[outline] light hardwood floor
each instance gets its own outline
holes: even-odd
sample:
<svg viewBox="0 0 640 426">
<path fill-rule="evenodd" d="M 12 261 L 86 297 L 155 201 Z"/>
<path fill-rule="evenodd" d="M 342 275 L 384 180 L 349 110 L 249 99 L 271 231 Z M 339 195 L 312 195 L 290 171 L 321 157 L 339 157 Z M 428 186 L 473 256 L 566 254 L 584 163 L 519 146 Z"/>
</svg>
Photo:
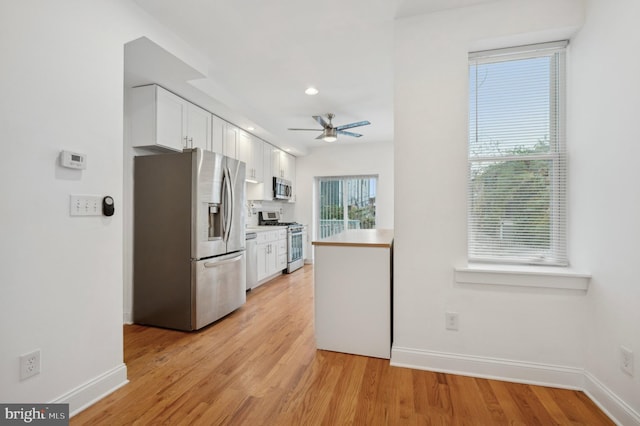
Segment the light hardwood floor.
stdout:
<svg viewBox="0 0 640 426">
<path fill-rule="evenodd" d="M 217 323 L 197 332 L 189 333 L 135 325 L 124 327 L 125 357 L 130 383 L 72 418 L 71 425 L 157 425 L 443 425 L 609 425 L 613 424 L 582 392 L 518 384 L 393 367 L 385 360 L 316 350 L 313 332 L 313 270 L 309 265 L 293 274 L 280 277 L 250 292 L 245 306 Z"/>
</svg>

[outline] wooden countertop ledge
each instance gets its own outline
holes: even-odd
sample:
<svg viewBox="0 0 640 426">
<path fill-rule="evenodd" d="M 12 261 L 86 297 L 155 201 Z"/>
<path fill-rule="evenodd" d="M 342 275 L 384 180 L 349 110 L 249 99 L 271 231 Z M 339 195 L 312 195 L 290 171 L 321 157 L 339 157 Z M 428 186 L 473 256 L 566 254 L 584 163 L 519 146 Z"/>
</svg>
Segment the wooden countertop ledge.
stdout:
<svg viewBox="0 0 640 426">
<path fill-rule="evenodd" d="M 364 247 L 391 247 L 393 243 L 393 229 L 360 229 L 358 230 L 348 230 L 338 234 L 312 242 L 313 245 L 320 246 L 341 246 Z"/>
</svg>

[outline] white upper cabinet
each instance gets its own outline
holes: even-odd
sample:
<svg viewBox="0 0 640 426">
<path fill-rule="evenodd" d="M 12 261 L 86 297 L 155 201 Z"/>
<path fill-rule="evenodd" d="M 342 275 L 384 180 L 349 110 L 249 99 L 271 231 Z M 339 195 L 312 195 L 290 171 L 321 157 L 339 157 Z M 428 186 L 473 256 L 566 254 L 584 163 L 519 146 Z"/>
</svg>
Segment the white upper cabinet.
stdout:
<svg viewBox="0 0 640 426">
<path fill-rule="evenodd" d="M 285 154 L 285 152 L 278 149 L 272 149 L 272 173 L 274 177 L 284 178 L 284 171 L 281 166 L 281 156 Z"/>
<path fill-rule="evenodd" d="M 250 170 L 252 160 L 252 151 L 251 140 L 248 133 L 239 130 L 237 134 L 236 145 L 237 159 L 246 163 L 246 178 L 249 179 L 253 176 Z"/>
<path fill-rule="evenodd" d="M 267 143 L 263 143 L 261 153 L 262 157 L 260 161 L 262 162 L 262 169 L 263 179 L 261 184 L 247 185 L 247 199 L 252 200 L 273 200 L 273 176 L 271 172 L 272 164 L 272 152 L 275 148 Z"/>
<path fill-rule="evenodd" d="M 263 163 L 264 151 L 266 143 L 259 139 L 252 136 L 253 142 L 253 156 L 254 178 L 255 182 L 263 182 L 265 178 L 264 165 Z"/>
<path fill-rule="evenodd" d="M 181 151 L 185 148 L 199 148 L 219 153 L 246 162 L 246 180 L 260 185 L 251 188 L 251 199 L 264 200 L 273 200 L 272 181 L 273 176 L 284 178 L 293 181 L 295 177 L 295 158 L 287 153 L 269 144 L 202 108 L 156 85 L 134 87 L 131 92 L 131 111 L 132 147 L 160 148 L 177 151 Z"/>
<path fill-rule="evenodd" d="M 131 93 L 132 147 L 154 147 L 180 151 L 184 148 L 199 147 L 203 149 L 211 149 L 211 121 L 212 115 L 207 111 L 156 85 L 150 85 L 133 88 Z"/>
<path fill-rule="evenodd" d="M 224 133 L 223 148 L 222 153 L 226 156 L 236 159 L 238 159 L 237 148 L 237 144 L 239 129 L 236 127 L 226 122 Z"/>
<path fill-rule="evenodd" d="M 226 128 L 225 129 L 226 122 L 222 119 L 212 114 L 212 144 L 211 151 L 223 154 L 223 147 Z"/>
<path fill-rule="evenodd" d="M 288 202 L 295 202 L 296 185 L 295 184 L 296 175 L 295 162 L 295 157 L 263 141 L 262 146 L 262 151 L 257 154 L 262 156 L 262 164 L 263 168 L 262 173 L 263 178 L 261 184 L 251 185 L 247 185 L 247 199 L 252 200 L 273 200 L 273 177 L 280 177 L 291 181 L 293 185 L 292 187 L 293 191 L 292 197 Z M 249 171 L 246 175 L 249 176 Z"/>
<path fill-rule="evenodd" d="M 184 101 L 176 96 L 154 85 L 133 88 L 131 94 L 131 115 L 132 147 L 156 147 L 169 149 L 182 152 L 183 142 L 184 125 L 183 118 L 186 114 Z"/>
<path fill-rule="evenodd" d="M 272 168 L 273 176 L 286 179 L 292 181 L 295 179 L 295 157 L 281 150 L 275 150 L 273 151 L 272 160 L 273 161 Z"/>
<path fill-rule="evenodd" d="M 184 147 L 187 148 L 200 148 L 204 150 L 212 151 L 211 139 L 212 141 L 212 128 L 211 126 L 212 114 L 205 110 L 195 105 L 185 101 L 187 105 L 186 123 L 186 131 Z"/>
<path fill-rule="evenodd" d="M 250 134 L 243 131 L 239 131 L 237 141 L 236 151 L 238 155 L 238 159 L 246 163 L 246 180 L 256 183 L 262 182 L 264 173 L 263 170 L 263 147 L 264 143 L 259 139 Z"/>
</svg>

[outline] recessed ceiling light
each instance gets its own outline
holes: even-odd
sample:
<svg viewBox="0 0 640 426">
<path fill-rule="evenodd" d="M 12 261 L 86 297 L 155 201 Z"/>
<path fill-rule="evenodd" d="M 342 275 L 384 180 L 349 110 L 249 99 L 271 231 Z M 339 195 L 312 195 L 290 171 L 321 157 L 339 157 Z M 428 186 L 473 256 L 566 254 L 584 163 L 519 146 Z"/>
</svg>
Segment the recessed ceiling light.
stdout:
<svg viewBox="0 0 640 426">
<path fill-rule="evenodd" d="M 314 95 L 318 94 L 318 90 L 316 88 L 312 87 L 308 87 L 305 91 L 306 94 L 309 95 Z"/>
<path fill-rule="evenodd" d="M 251 131 L 255 130 L 255 128 L 251 126 L 250 126 L 246 128 L 248 129 L 247 130 Z"/>
</svg>

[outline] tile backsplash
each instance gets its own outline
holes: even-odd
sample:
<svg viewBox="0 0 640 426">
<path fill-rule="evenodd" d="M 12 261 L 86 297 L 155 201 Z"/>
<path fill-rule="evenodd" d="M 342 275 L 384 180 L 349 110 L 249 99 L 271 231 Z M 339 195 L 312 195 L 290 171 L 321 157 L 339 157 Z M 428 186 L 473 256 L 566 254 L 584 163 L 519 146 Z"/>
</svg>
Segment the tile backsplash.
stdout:
<svg viewBox="0 0 640 426">
<path fill-rule="evenodd" d="M 282 201 L 254 200 L 248 200 L 246 206 L 247 210 L 246 221 L 246 226 L 254 226 L 258 225 L 258 212 L 263 211 L 275 211 L 280 212 L 281 218 L 280 220 L 286 222 L 291 222 L 295 221 L 294 212 L 294 204 Z"/>
</svg>

